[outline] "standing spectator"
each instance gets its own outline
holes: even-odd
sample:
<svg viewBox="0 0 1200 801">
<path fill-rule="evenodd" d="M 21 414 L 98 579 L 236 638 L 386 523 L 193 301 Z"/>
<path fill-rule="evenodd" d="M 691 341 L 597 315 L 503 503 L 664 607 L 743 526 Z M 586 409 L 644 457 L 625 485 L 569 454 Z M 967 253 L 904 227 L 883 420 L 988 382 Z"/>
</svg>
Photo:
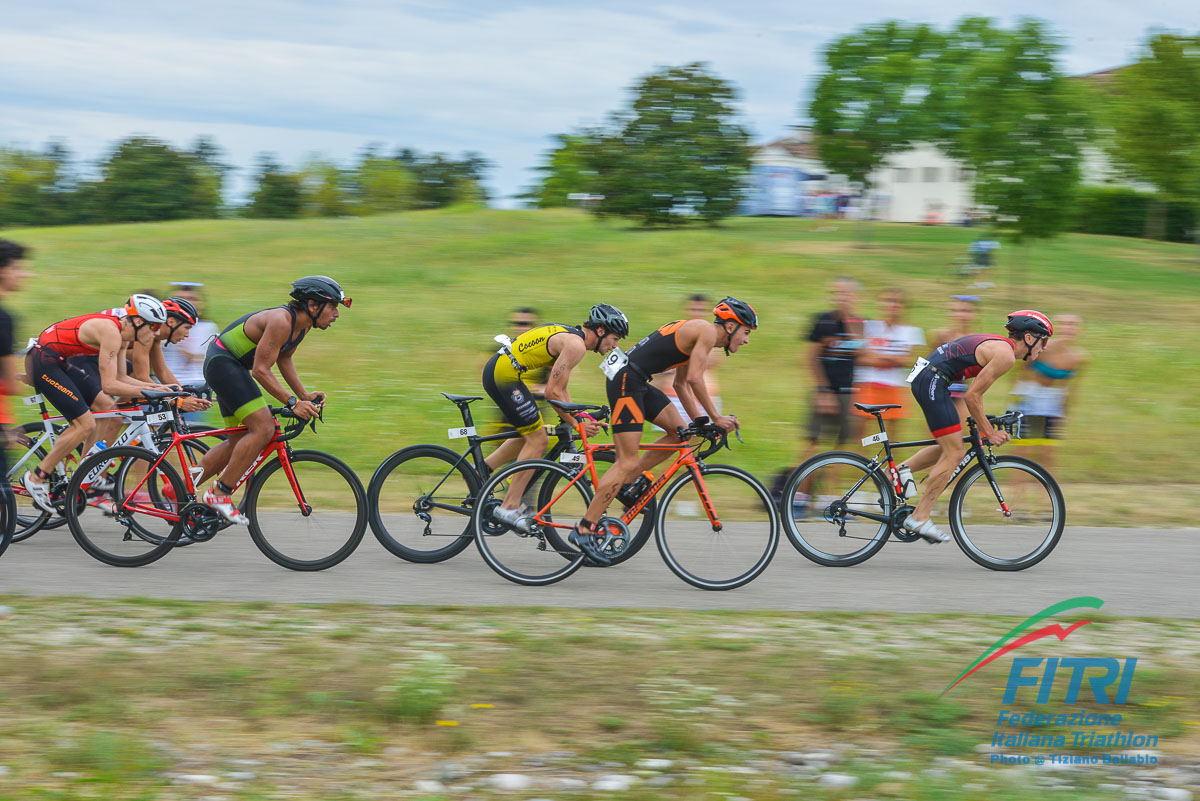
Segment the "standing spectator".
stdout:
<svg viewBox="0 0 1200 801">
<path fill-rule="evenodd" d="M 192 303 L 201 315 L 201 319 L 193 326 L 189 335 L 183 341 L 164 347 L 164 356 L 168 368 L 182 384 L 204 384 L 203 369 L 204 357 L 210 340 L 219 333 L 217 325 L 211 321 L 203 318 L 204 311 L 202 298 L 199 292 L 202 283 L 188 282 L 172 282 L 171 286 L 175 288 L 175 295 Z"/>
<path fill-rule="evenodd" d="M 977 331 L 978 308 L 980 300 L 979 296 L 959 294 L 951 297 L 949 305 L 950 324 L 947 328 L 932 332 L 932 351 L 942 345 L 968 335 Z M 961 424 L 966 427 L 967 412 L 965 400 L 967 385 L 966 380 L 950 384 L 948 388 L 952 399 L 959 414 Z"/>
<path fill-rule="evenodd" d="M 1015 444 L 1032 446 L 1036 449 L 1032 457 L 1053 472 L 1053 451 L 1065 434 L 1066 424 L 1080 373 L 1087 363 L 1088 355 L 1077 343 L 1081 320 L 1076 314 L 1059 316 L 1054 338 L 1036 361 L 1027 362 L 1017 392 L 1023 396 L 1018 407 L 1025 415 L 1022 421 L 1022 439 Z"/>
<path fill-rule="evenodd" d="M 921 328 L 901 323 L 905 307 L 905 296 L 900 288 L 889 288 L 882 293 L 883 320 L 868 320 L 863 323 L 865 345 L 861 356 L 855 366 L 854 380 L 858 402 L 871 405 L 897 404 L 905 408 L 911 393 L 906 391 L 906 374 L 915 361 L 914 350 L 924 353 L 925 337 Z M 890 421 L 889 434 L 894 440 L 902 440 L 900 420 L 908 416 L 906 408 L 886 410 L 882 416 Z M 863 420 L 859 420 L 855 437 L 861 437 Z M 869 419 L 870 415 L 854 410 L 858 417 Z"/>
<path fill-rule="evenodd" d="M 800 457 L 799 463 L 816 454 L 823 436 L 840 446 L 851 441 L 854 427 L 851 409 L 855 364 L 862 346 L 862 320 L 856 316 L 858 281 L 843 277 L 835 280 L 830 286 L 835 309 L 818 315 L 808 336 L 807 364 L 812 381 L 813 399 L 808 431 L 808 442 Z M 776 498 L 780 496 L 789 471 L 786 467 L 776 477 L 773 488 Z M 796 501 L 799 507 L 807 507 L 806 488 L 801 486 Z M 795 513 L 801 513 L 801 508 L 794 508 Z"/>
<path fill-rule="evenodd" d="M 8 470 L 5 453 L 8 437 L 6 427 L 14 422 L 7 404 L 7 396 L 14 395 L 19 391 L 17 363 L 14 354 L 14 320 L 5 308 L 0 305 L 0 446 L 0 476 L 0 492 L 9 493 L 11 489 L 7 478 Z M 28 277 L 27 266 L 28 250 L 23 246 L 6 239 L 0 239 L 0 300 L 6 299 L 9 294 L 19 290 L 24 279 Z M 5 548 L 8 542 L 0 538 L 0 554 Z"/>
<path fill-rule="evenodd" d="M 704 375 L 706 388 L 717 410 L 721 410 L 721 400 L 719 386 L 715 373 L 717 368 L 724 360 L 725 356 L 714 348 L 709 357 Z M 672 403 L 679 412 L 685 424 L 690 424 L 692 421 L 678 398 L 673 384 L 675 373 L 673 369 L 654 376 L 651 384 L 665 393 Z M 696 293 L 688 297 L 684 307 L 684 320 L 712 317 L 712 304 L 704 294 Z"/>
</svg>

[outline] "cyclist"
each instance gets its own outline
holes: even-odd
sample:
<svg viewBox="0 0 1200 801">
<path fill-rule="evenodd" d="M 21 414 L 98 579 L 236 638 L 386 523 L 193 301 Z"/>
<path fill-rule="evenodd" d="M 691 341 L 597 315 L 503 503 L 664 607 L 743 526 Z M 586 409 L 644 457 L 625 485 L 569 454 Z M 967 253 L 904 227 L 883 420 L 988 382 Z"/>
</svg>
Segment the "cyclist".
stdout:
<svg viewBox="0 0 1200 801">
<path fill-rule="evenodd" d="M 0 306 L 0 444 L 7 444 L 6 426 L 15 422 L 10 413 L 6 396 L 18 394 L 18 371 L 14 354 L 14 330 L 13 319 L 5 307 Z M 19 290 L 24 282 L 31 274 L 28 270 L 29 249 L 11 240 L 0 239 L 0 300 L 5 300 L 10 294 Z M 0 492 L 9 492 L 8 473 L 4 447 L 0 447 L 0 476 L 5 479 L 0 485 Z M 0 552 L 5 548 L 0 534 Z"/>
<path fill-rule="evenodd" d="M 618 340 L 628 335 L 629 325 L 626 316 L 616 307 L 601 302 L 591 308 L 587 321 L 579 326 L 550 324 L 534 327 L 503 346 L 486 364 L 482 377 L 484 389 L 500 410 L 506 422 L 522 436 L 506 441 L 486 459 L 488 469 L 493 470 L 515 458 L 524 460 L 538 458 L 546 452 L 549 440 L 534 397 L 522 376 L 551 364 L 544 395 L 549 400 L 571 402 L 567 386 L 572 371 L 580 362 L 588 350 L 606 355 L 616 347 Z M 493 517 L 521 531 L 528 530 L 525 510 L 518 507 L 530 475 L 519 472 L 513 479 L 500 506 L 493 510 Z M 589 437 L 600 432 L 600 425 L 586 413 L 576 416 L 555 408 L 562 421 L 577 428 L 581 425 Z"/>
<path fill-rule="evenodd" d="M 317 415 L 326 402 L 326 393 L 306 390 L 298 375 L 293 359 L 294 352 L 312 328 L 326 330 L 339 318 L 339 306 L 351 307 L 352 300 L 334 279 L 319 274 L 295 280 L 288 305 L 252 312 L 234 321 L 209 345 L 203 371 L 206 382 L 215 394 L 227 427 L 246 425 L 246 431 L 235 432 L 208 452 L 201 462 L 204 469 L 197 485 L 222 471 L 214 486 L 206 491 L 202 500 L 230 522 L 245 525 L 249 521 L 238 510 L 230 496 L 241 479 L 275 434 L 275 422 L 262 393 L 262 389 L 290 409 L 299 419 L 307 420 Z M 293 394 L 289 393 L 271 371 L 275 365 Z"/>
<path fill-rule="evenodd" d="M 67 428 L 57 439 L 49 454 L 33 469 L 24 474 L 23 483 L 35 505 L 47 511 L 54 511 L 45 482 L 51 470 L 77 446 L 83 443 L 88 451 L 97 439 L 97 425 L 91 411 L 99 406 L 113 408 L 112 395 L 138 396 L 144 388 L 167 390 L 165 386 L 128 377 L 118 367 L 133 341 L 148 345 L 167 318 L 166 310 L 161 302 L 149 295 L 137 294 L 128 299 L 125 317 L 119 318 L 103 313 L 86 314 L 58 322 L 45 329 L 26 357 L 26 373 L 31 383 L 68 422 Z M 72 358 L 93 355 L 97 357 L 95 367 Z"/>
<path fill-rule="evenodd" d="M 965 393 L 966 406 L 977 425 L 981 439 L 996 447 L 1010 440 L 1008 432 L 995 430 L 988 421 L 982 402 L 984 394 L 995 381 L 1013 367 L 1017 358 L 1027 361 L 1039 357 L 1053 333 L 1051 321 L 1040 311 L 1022 309 L 1011 313 L 1005 322 L 1009 337 L 987 334 L 971 334 L 941 345 L 926 359 L 920 359 L 909 377 L 914 395 L 938 444 L 921 449 L 900 465 L 917 471 L 934 465 L 926 480 L 926 489 L 912 514 L 904 522 L 904 527 L 933 544 L 947 541 L 950 537 L 935 526 L 930 518 L 933 505 L 948 483 L 951 475 L 964 456 L 965 446 L 961 435 L 962 425 L 950 394 L 949 385 L 967 378 L 974 378 Z"/>
<path fill-rule="evenodd" d="M 751 305 L 732 297 L 726 297 L 713 308 L 713 321 L 703 318 L 676 321 L 663 326 L 642 339 L 632 348 L 624 362 L 608 373 L 607 393 L 612 415 L 615 463 L 601 479 L 585 516 L 569 539 L 594 561 L 604 565 L 610 562 L 597 547 L 597 524 L 618 492 L 632 478 L 650 469 L 672 455 L 668 449 L 650 449 L 639 456 L 644 423 L 648 420 L 667 432 L 654 444 L 671 445 L 681 443 L 676 431 L 683 425 L 683 418 L 664 393 L 650 384 L 653 375 L 675 368 L 674 389 L 684 410 L 693 421 L 704 414 L 728 433 L 739 426 L 735 416 L 720 414 L 707 389 L 705 378 L 713 348 L 722 347 L 728 357 L 749 341 L 750 332 L 758 326 L 758 317 Z M 639 493 L 629 486 L 620 498 L 627 506 L 637 502 Z"/>
</svg>

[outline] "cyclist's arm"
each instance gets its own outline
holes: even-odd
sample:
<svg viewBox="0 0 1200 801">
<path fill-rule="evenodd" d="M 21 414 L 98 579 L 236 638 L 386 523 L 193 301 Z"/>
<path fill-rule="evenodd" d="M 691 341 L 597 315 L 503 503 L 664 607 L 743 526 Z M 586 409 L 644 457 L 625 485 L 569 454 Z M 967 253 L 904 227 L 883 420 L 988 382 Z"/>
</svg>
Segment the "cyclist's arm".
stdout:
<svg viewBox="0 0 1200 801">
<path fill-rule="evenodd" d="M 571 373 L 575 366 L 579 364 L 586 352 L 586 348 L 582 340 L 577 337 L 564 335 L 565 340 L 557 357 L 552 366 L 544 394 L 545 399 L 563 402 L 571 402 L 567 387 Z M 571 415 L 554 407 L 560 418 L 569 424 L 575 425 L 579 422 Z"/>
<path fill-rule="evenodd" d="M 288 353 L 280 356 L 276 365 L 287 384 L 297 398 L 301 400 L 308 400 L 314 403 L 323 398 L 324 393 L 309 392 L 299 377 L 293 358 L 293 353 Z"/>
<path fill-rule="evenodd" d="M 985 439 L 995 432 L 988 420 L 982 402 L 983 395 L 999 378 L 1010 370 L 1015 363 L 1015 358 L 1010 348 L 1000 343 L 986 343 L 978 348 L 976 359 L 984 363 L 982 369 L 971 382 L 964 396 L 964 400 L 970 415 L 975 420 L 981 435 Z"/>
<path fill-rule="evenodd" d="M 687 381 L 690 362 L 675 368 L 672 384 L 676 395 L 688 416 L 693 419 L 703 414 L 699 404 Z"/>
<path fill-rule="evenodd" d="M 709 358 L 716 340 L 716 327 L 705 323 L 698 333 L 688 362 L 677 371 L 676 388 L 688 413 L 694 417 L 693 410 L 688 408 L 679 391 L 682 373 L 683 383 L 694 397 L 696 402 L 713 421 L 717 420 L 720 415 L 708 392 L 705 377 Z"/>
<path fill-rule="evenodd" d="M 157 340 L 150 347 L 148 354 L 148 362 L 156 381 L 166 385 L 181 385 L 179 381 L 166 365 L 162 342 Z"/>
<path fill-rule="evenodd" d="M 257 345 L 252 372 L 253 378 L 273 397 L 281 404 L 285 404 L 292 393 L 285 389 L 276 377 L 271 368 L 281 361 L 280 351 L 291 330 L 290 317 L 285 314 L 270 314 L 264 326 L 263 332 Z M 289 365 L 293 377 L 298 385 L 299 381 L 295 374 L 294 365 Z M 290 361 L 289 355 L 285 360 Z M 304 386 L 300 385 L 301 392 Z"/>
<path fill-rule="evenodd" d="M 151 380 L 151 367 L 150 348 L 136 341 L 126 346 L 125 351 L 128 360 L 132 362 L 132 373 L 127 377 L 148 384 Z M 118 375 L 124 375 L 126 368 L 124 364 L 124 359 L 118 359 Z"/>
<path fill-rule="evenodd" d="M 110 325 L 99 326 L 97 320 L 90 320 L 80 327 L 80 335 L 84 333 L 83 329 L 92 325 L 89 333 L 94 333 L 98 342 L 98 365 L 103 392 L 115 396 L 139 397 L 143 388 L 151 386 L 148 381 L 144 383 L 128 377 L 118 370 L 118 359 L 123 357 L 123 342 L 119 331 Z"/>
</svg>

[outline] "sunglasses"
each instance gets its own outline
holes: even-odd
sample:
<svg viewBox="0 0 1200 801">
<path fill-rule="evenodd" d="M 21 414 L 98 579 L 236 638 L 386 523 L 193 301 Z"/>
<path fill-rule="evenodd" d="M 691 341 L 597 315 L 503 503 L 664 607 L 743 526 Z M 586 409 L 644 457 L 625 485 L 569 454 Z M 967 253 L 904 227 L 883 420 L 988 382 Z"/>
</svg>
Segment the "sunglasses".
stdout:
<svg viewBox="0 0 1200 801">
<path fill-rule="evenodd" d="M 515 327 L 531 327 L 535 324 L 531 321 L 523 320 L 510 320 L 510 326 Z"/>
</svg>

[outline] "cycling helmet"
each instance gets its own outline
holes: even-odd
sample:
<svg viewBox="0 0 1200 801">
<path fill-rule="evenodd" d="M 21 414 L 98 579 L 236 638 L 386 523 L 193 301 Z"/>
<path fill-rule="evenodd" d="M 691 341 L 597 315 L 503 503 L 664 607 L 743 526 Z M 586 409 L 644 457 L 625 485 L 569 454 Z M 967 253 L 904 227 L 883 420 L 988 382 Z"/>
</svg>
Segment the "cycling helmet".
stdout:
<svg viewBox="0 0 1200 801">
<path fill-rule="evenodd" d="M 591 326 L 603 326 L 609 333 L 616 333 L 621 339 L 629 334 L 629 325 L 627 317 L 617 308 L 608 304 L 601 303 L 593 306 L 590 311 L 587 324 Z"/>
<path fill-rule="evenodd" d="M 293 288 L 290 295 L 294 299 L 302 301 L 310 300 L 338 303 L 347 307 L 351 306 L 352 299 L 345 295 L 340 285 L 332 278 L 320 275 L 313 275 L 304 277 L 293 282 Z"/>
<path fill-rule="evenodd" d="M 1032 333 L 1041 338 L 1050 338 L 1053 334 L 1053 327 L 1049 318 L 1040 312 L 1033 310 L 1026 309 L 1010 312 L 1005 327 L 1009 332 L 1019 334 Z"/>
<path fill-rule="evenodd" d="M 758 326 L 758 320 L 755 310 L 748 304 L 735 298 L 727 296 L 714 307 L 713 311 L 715 322 L 722 323 L 726 321 L 733 321 L 755 330 Z"/>
<path fill-rule="evenodd" d="M 198 311 L 193 303 L 183 298 L 174 296 L 168 298 L 163 304 L 169 316 L 173 316 L 181 319 L 184 323 L 193 324 L 198 323 L 199 316 Z"/>
<path fill-rule="evenodd" d="M 136 316 L 151 324 L 159 324 L 167 322 L 167 311 L 163 303 L 153 296 L 145 294 L 134 294 L 128 300 L 125 306 L 125 310 L 128 316 Z"/>
</svg>

